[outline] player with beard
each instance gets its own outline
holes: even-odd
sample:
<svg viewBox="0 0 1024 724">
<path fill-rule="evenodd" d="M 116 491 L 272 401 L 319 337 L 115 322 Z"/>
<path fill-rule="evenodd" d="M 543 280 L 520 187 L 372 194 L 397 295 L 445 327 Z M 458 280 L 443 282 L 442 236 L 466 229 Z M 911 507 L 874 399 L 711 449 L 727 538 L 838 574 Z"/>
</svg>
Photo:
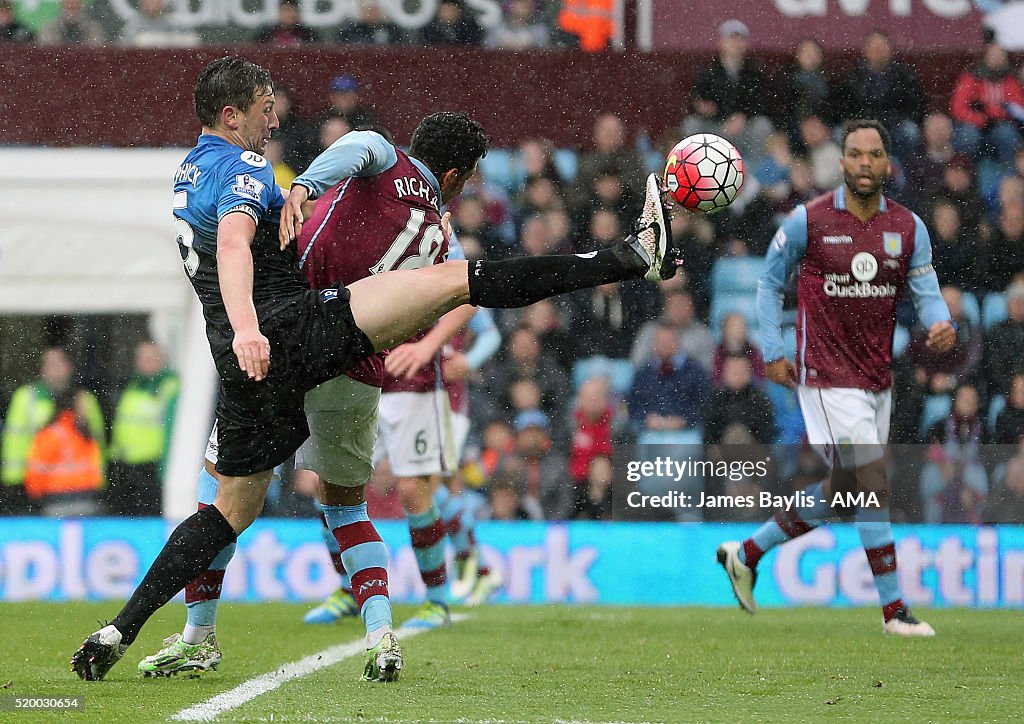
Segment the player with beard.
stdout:
<svg viewBox="0 0 1024 724">
<path fill-rule="evenodd" d="M 860 119 L 844 125 L 841 162 L 844 185 L 795 209 L 775 234 L 767 256 L 767 269 L 759 283 L 757 297 L 762 347 L 768 378 L 779 384 L 796 387 L 809 441 L 831 466 L 827 479 L 806 490 L 814 505 L 778 512 L 746 541 L 722 543 L 717 552 L 741 608 L 753 614 L 756 608 L 753 593 L 758 563 L 769 549 L 809 532 L 832 516 L 854 519 L 882 605 L 884 633 L 907 636 L 933 636 L 933 627 L 914 617 L 900 596 L 895 549 L 888 508 L 891 488 L 884 457 L 890 422 L 892 345 L 897 301 L 905 288 L 911 293 L 919 320 L 928 331 L 928 347 L 940 352 L 952 350 L 957 336 L 933 269 L 931 243 L 926 227 L 917 215 L 882 195 L 890 175 L 889 136 L 882 123 Z M 782 292 L 787 280 L 795 270 L 798 299 L 796 365 L 785 357 L 781 330 Z M 831 507 L 835 493 L 864 493 L 858 507 Z"/>
</svg>

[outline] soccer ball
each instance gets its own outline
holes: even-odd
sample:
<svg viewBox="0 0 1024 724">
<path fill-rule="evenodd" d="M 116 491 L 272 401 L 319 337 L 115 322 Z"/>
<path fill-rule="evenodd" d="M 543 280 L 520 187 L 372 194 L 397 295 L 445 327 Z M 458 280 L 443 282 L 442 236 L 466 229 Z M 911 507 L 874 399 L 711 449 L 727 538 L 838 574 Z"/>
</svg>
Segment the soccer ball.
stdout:
<svg viewBox="0 0 1024 724">
<path fill-rule="evenodd" d="M 687 209 L 708 214 L 716 213 L 727 207 L 737 196 L 744 180 L 744 169 L 742 157 L 736 148 L 727 140 L 714 134 L 696 134 L 679 142 L 668 155 L 664 179 L 666 188 L 673 200 Z"/>
</svg>

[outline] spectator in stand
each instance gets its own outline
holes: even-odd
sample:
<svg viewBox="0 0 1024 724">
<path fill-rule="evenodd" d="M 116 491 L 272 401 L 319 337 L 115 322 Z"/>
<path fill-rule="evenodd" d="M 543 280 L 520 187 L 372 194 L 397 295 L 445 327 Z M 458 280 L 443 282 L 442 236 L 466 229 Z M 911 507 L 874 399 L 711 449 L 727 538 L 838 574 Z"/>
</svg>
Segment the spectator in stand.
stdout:
<svg viewBox="0 0 1024 724">
<path fill-rule="evenodd" d="M 1013 375 L 1007 400 L 1007 404 L 997 417 L 991 442 L 995 444 L 1012 445 L 1019 445 L 1024 438 L 1024 372 L 1019 372 Z"/>
<path fill-rule="evenodd" d="M 776 204 L 776 214 L 787 214 L 798 206 L 807 202 L 821 194 L 825 190 L 816 186 L 814 179 L 814 173 L 810 160 L 804 156 L 796 156 L 793 160 L 789 170 L 789 176 L 790 192 L 786 199 Z"/>
<path fill-rule="evenodd" d="M 351 125 L 344 117 L 328 117 L 321 123 L 319 131 L 319 150 L 321 153 L 328 148 L 345 135 L 353 130 Z"/>
<path fill-rule="evenodd" d="M 68 354 L 63 349 L 52 347 L 42 353 L 39 379 L 18 388 L 12 397 L 8 408 L 0 438 L 0 473 L 2 480 L 0 491 L 4 500 L 3 509 L 10 512 L 19 512 L 26 502 L 24 487 L 28 452 L 37 433 L 55 418 L 55 399 L 70 390 L 76 398 L 81 398 L 80 404 L 91 436 L 103 445 L 105 430 L 104 419 L 98 402 L 92 393 L 73 384 L 74 367 Z"/>
<path fill-rule="evenodd" d="M 358 15 L 355 19 L 345 22 L 337 31 L 336 42 L 343 44 L 355 44 L 387 46 L 408 42 L 408 35 L 401 27 L 387 19 L 381 7 L 381 0 L 358 0 Z"/>
<path fill-rule="evenodd" d="M 481 514 L 482 518 L 500 521 L 518 521 L 543 520 L 543 513 L 536 500 L 525 495 L 526 482 L 523 470 L 499 470 L 488 482 L 489 505 Z"/>
<path fill-rule="evenodd" d="M 542 412 L 534 410 L 520 413 L 515 420 L 517 457 L 509 461 L 508 470 L 520 470 L 525 473 L 526 481 L 524 500 L 534 500 L 539 506 L 546 520 L 565 520 L 570 517 L 573 507 L 573 487 L 567 478 L 568 460 L 560 451 L 553 449 L 548 418 Z"/>
<path fill-rule="evenodd" d="M 1012 166 L 1015 152 L 1023 143 L 1020 131 L 1020 122 L 1011 117 L 1010 104 L 1015 105 L 1024 112 L 1024 88 L 1014 76 L 1006 51 L 992 41 L 985 46 L 980 60 L 974 67 L 962 73 L 957 81 L 951 100 L 951 114 L 956 124 L 954 143 L 959 151 L 966 153 L 974 160 L 991 155 L 1007 167 Z"/>
<path fill-rule="evenodd" d="M 576 38 L 575 44 L 584 52 L 598 52 L 607 50 L 615 34 L 614 7 L 613 0 L 561 0 L 561 10 L 557 17 L 558 28 L 564 33 Z"/>
<path fill-rule="evenodd" d="M 833 113 L 830 106 L 832 93 L 830 80 L 824 68 L 824 55 L 821 45 L 814 39 L 803 39 L 797 45 L 792 63 L 783 73 L 780 85 L 778 109 L 775 114 L 778 126 L 785 131 L 794 142 L 799 141 L 799 131 L 801 122 L 807 117 L 818 117 L 831 124 L 833 120 Z"/>
<path fill-rule="evenodd" d="M 584 381 L 577 392 L 573 420 L 574 427 L 569 452 L 569 476 L 577 488 L 576 508 L 581 510 L 591 461 L 597 456 L 612 456 L 612 428 L 614 412 L 610 397 L 609 382 L 605 377 L 596 377 Z"/>
<path fill-rule="evenodd" d="M 867 35 L 863 49 L 863 57 L 848 75 L 843 92 L 843 102 L 839 105 L 846 114 L 841 120 L 864 118 L 877 119 L 885 125 L 892 138 L 894 156 L 899 159 L 907 159 L 918 145 L 920 135 L 919 124 L 923 118 L 924 98 L 919 79 L 909 66 L 893 59 L 893 51 L 888 36 L 879 30 Z"/>
<path fill-rule="evenodd" d="M 966 155 L 958 153 L 952 157 L 944 172 L 941 185 L 931 203 L 944 198 L 956 205 L 960 213 L 961 225 L 967 235 L 977 238 L 983 238 L 987 232 L 987 223 L 984 204 L 979 194 L 974 174 L 974 165 Z"/>
<path fill-rule="evenodd" d="M 538 256 L 557 253 L 559 240 L 552 235 L 550 226 L 546 218 L 541 214 L 533 214 L 524 219 L 519 232 L 519 241 L 523 254 L 531 256 Z"/>
<path fill-rule="evenodd" d="M 922 143 L 906 161 L 904 167 L 906 178 L 906 186 L 911 206 L 926 211 L 932 204 L 941 185 L 945 169 L 954 156 L 953 135 L 953 125 L 951 119 L 943 113 L 933 112 L 925 116 L 922 127 Z"/>
<path fill-rule="evenodd" d="M 565 390 L 569 389 L 570 382 L 566 374 L 553 358 L 542 351 L 536 335 L 528 329 L 519 328 L 510 335 L 504 357 L 495 367 L 495 374 L 485 381 L 490 393 L 499 403 L 505 412 L 510 412 L 514 409 L 511 393 L 514 383 L 521 380 L 533 381 L 540 393 L 540 408 L 556 420 L 563 420 Z"/>
<path fill-rule="evenodd" d="M 1016 375 L 1024 372 L 1024 281 L 1013 281 L 1006 290 L 1008 318 L 986 331 L 983 368 L 989 382 L 988 395 L 1008 394 L 1011 379 Z"/>
<path fill-rule="evenodd" d="M 716 350 L 712 370 L 712 383 L 717 385 L 722 383 L 724 362 L 729 356 L 740 355 L 746 356 L 749 360 L 754 380 L 759 384 L 763 381 L 765 374 L 765 365 L 758 349 L 750 340 L 746 320 L 742 314 L 733 312 L 725 315 L 722 320 L 722 341 Z"/>
<path fill-rule="evenodd" d="M 588 252 L 609 248 L 618 242 L 622 235 L 620 218 L 616 212 L 607 208 L 597 208 L 590 218 L 588 236 L 582 239 L 578 245 L 578 252 Z"/>
<path fill-rule="evenodd" d="M 374 519 L 405 520 L 406 513 L 397 490 L 398 479 L 394 474 L 386 457 L 376 465 L 365 489 L 367 508 L 367 513 Z"/>
<path fill-rule="evenodd" d="M 511 425 L 503 420 L 493 420 L 484 425 L 482 439 L 482 449 L 480 455 L 480 464 L 486 477 L 490 478 L 502 465 L 505 458 L 515 454 L 515 437 Z"/>
<path fill-rule="evenodd" d="M 547 225 L 549 234 L 551 238 L 553 247 L 558 250 L 562 250 L 566 253 L 571 253 L 576 249 L 577 243 L 572 222 L 565 208 L 555 207 L 544 212 L 543 217 Z"/>
<path fill-rule="evenodd" d="M 749 356 L 743 353 L 731 353 L 722 360 L 721 385 L 712 393 L 705 408 L 704 425 L 704 440 L 706 444 L 721 445 L 732 427 L 745 431 L 753 440 L 762 445 L 773 443 L 778 431 L 774 421 L 774 414 L 771 402 L 763 391 L 754 386 L 754 379 Z"/>
<path fill-rule="evenodd" d="M 957 330 L 957 340 L 953 350 L 942 354 L 931 351 L 926 344 L 927 332 L 920 330 L 916 331 L 908 349 L 909 358 L 916 368 L 915 372 L 918 383 L 933 393 L 947 393 L 959 386 L 973 383 L 982 355 L 981 330 L 971 323 L 964 312 L 962 292 L 957 287 L 944 286 L 941 292 Z"/>
<path fill-rule="evenodd" d="M 974 291 L 977 285 L 977 260 L 978 254 L 977 239 L 969 237 L 962 228 L 959 211 L 953 203 L 944 199 L 936 202 L 932 208 L 930 228 L 932 232 L 933 264 L 938 277 L 942 282 L 966 291 Z"/>
<path fill-rule="evenodd" d="M 654 354 L 636 372 L 627 402 L 630 419 L 638 431 L 680 430 L 699 427 L 703 420 L 706 392 L 709 386 L 708 378 L 698 365 L 681 352 L 677 330 L 665 324 L 657 330 L 654 345 Z"/>
<path fill-rule="evenodd" d="M 685 118 L 683 124 L 684 136 L 703 132 L 720 134 L 734 142 L 749 162 L 761 156 L 767 138 L 773 130 L 771 122 L 765 114 L 767 79 L 761 64 L 747 55 L 750 31 L 742 21 L 733 19 L 722 23 L 719 29 L 719 51 L 712 63 L 698 71 L 691 94 L 692 114 Z"/>
<path fill-rule="evenodd" d="M 164 0 L 141 0 L 138 10 L 124 25 L 120 32 L 120 39 L 122 44 L 129 47 L 146 48 L 173 48 L 194 47 L 199 45 L 200 40 L 198 35 L 177 25 L 169 15 Z"/>
<path fill-rule="evenodd" d="M 102 45 L 106 40 L 106 35 L 101 25 L 89 17 L 83 0 L 62 0 L 61 5 L 60 16 L 43 27 L 38 37 L 40 45 Z"/>
<path fill-rule="evenodd" d="M 293 102 L 293 94 L 290 88 L 282 83 L 275 82 L 275 104 L 274 109 L 279 119 L 279 128 L 274 131 L 273 138 L 281 141 L 283 148 L 282 159 L 292 170 L 299 172 L 308 167 L 319 151 L 318 128 L 299 113 Z"/>
<path fill-rule="evenodd" d="M 645 323 L 640 329 L 635 339 L 630 356 L 633 365 L 638 368 L 654 354 L 654 342 L 658 328 L 666 326 L 676 329 L 680 342 L 680 349 L 707 374 L 712 370 L 716 347 L 713 335 L 708 327 L 696 319 L 693 298 L 687 291 L 675 291 L 664 295 L 661 313 L 658 318 Z"/>
<path fill-rule="evenodd" d="M 991 524 L 1019 524 L 1024 523 L 1024 449 L 1007 463 L 1005 475 L 1001 485 L 995 490 L 985 507 L 985 522 Z"/>
<path fill-rule="evenodd" d="M 128 516 L 160 516 L 162 504 L 162 486 L 179 390 L 178 376 L 166 368 L 163 353 L 154 342 L 142 342 L 135 350 L 134 373 L 120 394 L 114 413 L 111 437 L 108 502 L 114 512 Z"/>
<path fill-rule="evenodd" d="M 613 470 L 611 458 L 606 456 L 598 456 L 591 459 L 588 467 L 586 480 L 582 489 L 583 497 L 575 512 L 574 519 L 595 521 L 600 520 L 610 520 L 612 515 L 612 496 Z"/>
<path fill-rule="evenodd" d="M 352 130 L 371 127 L 379 124 L 377 116 L 373 109 L 362 102 L 360 95 L 361 83 L 352 75 L 342 75 L 334 78 L 330 83 L 328 96 L 329 102 L 329 108 L 326 115 L 327 118 L 335 117 L 344 119 Z"/>
<path fill-rule="evenodd" d="M 993 208 L 993 214 L 996 215 L 1004 208 L 1008 206 L 1024 206 L 1024 177 L 1013 174 L 1009 174 L 1002 177 L 999 181 L 996 190 L 996 195 L 991 205 Z"/>
<path fill-rule="evenodd" d="M 978 391 L 973 386 L 964 384 L 957 388 L 950 416 L 934 424 L 927 434 L 930 444 L 929 461 L 937 464 L 942 476 L 936 481 L 940 486 L 936 493 L 929 484 L 922 487 L 922 493 L 932 495 L 929 522 L 980 523 L 981 506 L 988 491 L 987 474 L 981 460 L 981 447 L 984 440 L 984 427 L 979 411 Z"/>
<path fill-rule="evenodd" d="M 534 0 L 510 0 L 505 9 L 502 22 L 491 30 L 486 37 L 485 45 L 491 48 L 498 48 L 510 50 L 525 50 L 537 48 L 547 48 L 550 44 L 549 28 L 539 21 Z"/>
<path fill-rule="evenodd" d="M 544 355 L 556 362 L 561 369 L 567 372 L 572 368 L 576 360 L 575 353 L 575 342 L 566 330 L 560 311 L 553 300 L 545 299 L 525 309 L 521 320 L 522 326 L 532 331 L 537 337 Z"/>
<path fill-rule="evenodd" d="M 717 256 L 717 249 L 713 227 L 706 217 L 696 214 L 678 213 L 670 220 L 673 241 L 682 251 L 684 265 L 673 278 L 658 285 L 666 293 L 666 285 L 678 285 L 678 291 L 687 290 L 691 295 L 698 316 L 705 316 L 710 305 L 710 281 L 713 264 Z"/>
<path fill-rule="evenodd" d="M 994 230 L 985 247 L 981 262 L 981 286 L 987 291 L 999 291 L 1006 288 L 1017 274 L 1024 270 L 1024 205 L 1007 205 L 1000 213 Z"/>
<path fill-rule="evenodd" d="M 656 316 L 658 297 L 656 289 L 637 280 L 616 282 L 571 294 L 570 299 L 573 316 L 570 326 L 570 332 L 576 341 L 576 356 L 583 358 L 599 355 L 614 358 L 628 358 L 635 334 L 642 324 Z"/>
<path fill-rule="evenodd" d="M 43 515 L 54 517 L 88 516 L 99 514 L 99 495 L 104 483 L 101 443 L 91 434 L 87 420 L 92 413 L 87 398 L 67 387 L 54 400 L 55 418 L 34 436 L 26 458 L 25 492 L 36 508 L 40 508 Z"/>
<path fill-rule="evenodd" d="M 279 47 L 300 47 L 307 44 L 319 42 L 319 38 L 313 30 L 302 23 L 299 0 L 279 0 L 277 23 L 263 28 L 255 32 L 253 42 Z"/>
<path fill-rule="evenodd" d="M 617 215 L 620 226 L 624 227 L 629 225 L 639 212 L 636 198 L 624 180 L 619 169 L 615 164 L 609 163 L 608 165 L 598 169 L 596 175 L 592 180 L 576 213 L 576 226 L 585 230 L 589 225 L 593 214 L 599 209 L 611 210 Z"/>
<path fill-rule="evenodd" d="M 11 0 L 0 0 L 0 43 L 7 42 L 16 42 L 25 43 L 32 42 L 35 38 L 35 34 L 26 26 L 17 19 Z"/>
<path fill-rule="evenodd" d="M 436 17 L 424 26 L 421 30 L 421 38 L 423 43 L 427 45 L 468 46 L 477 46 L 482 43 L 484 32 L 477 21 L 473 12 L 466 8 L 462 0 L 441 0 L 438 6 Z"/>
<path fill-rule="evenodd" d="M 523 172 L 527 181 L 539 177 L 549 178 L 559 190 L 564 185 L 565 181 L 554 162 L 554 156 L 555 148 L 551 141 L 544 139 L 533 138 L 522 141 L 519 147 L 519 151 Z"/>
<path fill-rule="evenodd" d="M 789 182 L 789 172 L 793 159 L 790 147 L 789 138 L 785 133 L 777 132 L 770 135 L 766 142 L 764 156 L 752 170 L 753 176 L 762 187 L 762 192 L 766 194 L 775 205 L 787 199 L 791 189 Z"/>
<path fill-rule="evenodd" d="M 642 185 L 646 177 L 646 166 L 640 155 L 633 149 L 628 146 L 625 128 L 621 119 L 613 113 L 602 113 L 595 121 L 592 136 L 593 147 L 580 155 L 576 182 L 577 190 L 577 197 L 582 201 L 586 200 L 589 194 L 594 188 L 595 179 L 613 169 L 617 171 L 621 182 L 634 198 L 642 195 Z"/>
<path fill-rule="evenodd" d="M 564 202 L 555 181 L 546 176 L 536 176 L 528 180 L 521 196 L 516 216 L 516 224 L 521 227 L 525 219 L 532 215 L 541 214 L 553 209 L 564 208 Z"/>
<path fill-rule="evenodd" d="M 479 240 L 485 257 L 489 259 L 500 259 L 508 257 L 512 250 L 505 242 L 494 227 L 488 222 L 482 201 L 474 196 L 461 196 L 451 205 L 454 209 L 453 225 L 460 237 L 468 234 L 474 236 Z"/>
<path fill-rule="evenodd" d="M 814 115 L 802 120 L 800 126 L 801 138 L 806 149 L 813 173 L 814 185 L 819 188 L 829 189 L 837 187 L 842 183 L 842 177 L 840 163 L 842 152 L 837 144 L 832 139 L 828 128 L 822 120 Z"/>
</svg>

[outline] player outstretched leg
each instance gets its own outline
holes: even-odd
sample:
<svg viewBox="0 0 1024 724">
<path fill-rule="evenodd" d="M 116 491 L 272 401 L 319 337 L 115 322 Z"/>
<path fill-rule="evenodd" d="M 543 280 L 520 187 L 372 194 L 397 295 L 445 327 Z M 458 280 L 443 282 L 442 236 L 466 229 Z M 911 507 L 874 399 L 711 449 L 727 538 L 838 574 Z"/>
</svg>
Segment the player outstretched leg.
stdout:
<svg viewBox="0 0 1024 724">
<path fill-rule="evenodd" d="M 304 623 L 334 623 L 345 617 L 359 616 L 359 609 L 352 592 L 351 583 L 342 561 L 340 548 L 336 539 L 328 526 L 325 518 L 321 513 L 323 539 L 327 547 L 333 564 L 339 575 L 340 581 L 338 589 L 320 604 L 306 613 L 303 619 Z"/>
<path fill-rule="evenodd" d="M 231 543 L 220 552 L 207 569 L 185 587 L 185 627 L 180 634 L 176 633 L 164 639 L 163 648 L 139 662 L 138 671 L 144 676 L 171 676 L 182 673 L 197 676 L 206 671 L 216 671 L 221 661 L 221 653 L 217 643 L 217 611 L 224 582 L 224 572 L 235 553 L 235 543 Z M 199 510 L 210 506 L 217 497 L 217 479 L 211 472 L 212 463 L 205 462 L 199 473 Z"/>
<path fill-rule="evenodd" d="M 717 550 L 717 559 L 727 574 L 735 596 L 742 609 L 752 614 L 756 612 L 756 604 L 753 593 L 757 578 L 757 566 L 763 555 L 776 546 L 808 533 L 827 519 L 831 510 L 824 491 L 824 481 L 807 489 L 808 496 L 815 501 L 813 506 L 797 509 L 779 510 L 749 538 L 741 542 L 731 541 L 722 543 Z"/>
</svg>

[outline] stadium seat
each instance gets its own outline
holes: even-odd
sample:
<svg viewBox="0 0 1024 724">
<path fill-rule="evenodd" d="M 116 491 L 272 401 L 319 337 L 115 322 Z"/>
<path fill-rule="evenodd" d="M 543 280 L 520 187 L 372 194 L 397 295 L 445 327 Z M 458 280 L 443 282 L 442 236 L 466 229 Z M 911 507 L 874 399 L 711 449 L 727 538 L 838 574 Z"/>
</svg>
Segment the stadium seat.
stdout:
<svg viewBox="0 0 1024 724">
<path fill-rule="evenodd" d="M 609 358 L 601 356 L 596 356 L 577 361 L 573 368 L 573 386 L 577 389 L 587 380 L 596 377 L 603 376 L 609 379 L 611 390 L 615 395 L 622 396 L 628 393 L 631 387 L 635 370 L 630 360 Z"/>
<path fill-rule="evenodd" d="M 1005 395 L 1000 394 L 993 397 L 989 404 L 987 416 L 987 425 L 989 433 L 994 433 L 997 419 L 999 415 L 1005 408 L 1007 403 L 1007 399 Z"/>
<path fill-rule="evenodd" d="M 983 327 L 987 329 L 1007 319 L 1008 315 L 1006 292 L 990 292 L 985 296 L 981 315 Z"/>
<path fill-rule="evenodd" d="M 911 341 L 911 334 L 906 328 L 900 325 L 896 325 L 894 332 L 893 343 L 893 356 L 901 356 Z"/>
<path fill-rule="evenodd" d="M 758 323 L 756 303 L 756 297 L 752 294 L 723 294 L 713 296 L 711 304 L 710 315 L 712 330 L 716 337 L 720 337 L 722 320 L 728 313 L 737 312 L 742 313 L 747 322 L 748 332 L 752 337 L 758 328 Z"/>
<path fill-rule="evenodd" d="M 752 257 L 722 258 L 715 261 L 712 271 L 712 296 L 717 296 L 721 294 L 752 294 L 756 293 L 758 281 L 764 270 L 766 262 L 763 257 L 750 256 Z"/>
<path fill-rule="evenodd" d="M 565 148 L 555 150 L 552 159 L 555 166 L 561 176 L 569 183 L 574 183 L 576 179 L 578 170 L 578 157 L 576 151 Z"/>
<path fill-rule="evenodd" d="M 479 161 L 479 172 L 485 181 L 500 187 L 509 193 L 516 193 L 521 186 L 521 179 L 513 159 L 513 152 L 507 149 L 493 148 Z"/>
<path fill-rule="evenodd" d="M 918 431 L 921 438 L 924 439 L 930 427 L 939 421 L 948 417 L 952 409 L 952 397 L 947 394 L 933 394 L 927 396 L 924 401 L 922 414 Z"/>
<path fill-rule="evenodd" d="M 982 317 L 979 303 L 977 298 L 973 293 L 965 292 L 962 295 L 964 313 L 972 325 L 976 328 L 980 326 Z"/>
<path fill-rule="evenodd" d="M 642 445 L 688 445 L 699 446 L 703 445 L 703 440 L 702 433 L 695 429 L 687 429 L 685 430 L 669 430 L 645 431 L 640 433 L 637 440 L 637 444 Z"/>
</svg>

